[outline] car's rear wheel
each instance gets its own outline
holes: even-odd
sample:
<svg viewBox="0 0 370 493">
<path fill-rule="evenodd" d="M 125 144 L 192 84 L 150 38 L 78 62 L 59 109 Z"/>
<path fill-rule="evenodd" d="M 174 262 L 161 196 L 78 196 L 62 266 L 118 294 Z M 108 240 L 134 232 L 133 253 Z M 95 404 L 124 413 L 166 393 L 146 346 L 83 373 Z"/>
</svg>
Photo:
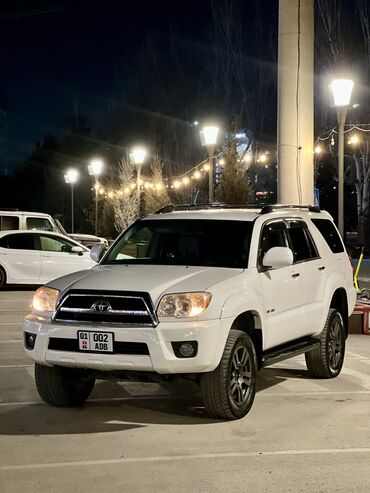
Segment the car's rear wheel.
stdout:
<svg viewBox="0 0 370 493">
<path fill-rule="evenodd" d="M 330 308 L 325 326 L 321 334 L 320 344 L 317 348 L 305 353 L 306 364 L 309 371 L 313 376 L 320 378 L 333 378 L 339 375 L 343 365 L 345 350 L 345 331 L 342 316 L 337 310 Z"/>
<path fill-rule="evenodd" d="M 3 289 L 6 285 L 6 274 L 3 268 L 1 266 L 0 269 L 0 289 Z"/>
<path fill-rule="evenodd" d="M 35 377 L 37 389 L 40 396 L 45 402 L 53 406 L 62 407 L 66 407 L 81 406 L 89 396 L 94 387 L 95 379 L 88 371 L 61 367 L 49 367 L 35 363 Z"/>
<path fill-rule="evenodd" d="M 243 417 L 248 413 L 252 406 L 256 391 L 257 363 L 256 353 L 253 343 L 248 335 L 241 331 L 237 330 L 231 330 L 227 340 L 221 361 L 217 368 L 213 372 L 206 373 L 201 376 L 201 390 L 204 403 L 208 414 L 212 417 L 223 419 L 238 419 Z"/>
</svg>

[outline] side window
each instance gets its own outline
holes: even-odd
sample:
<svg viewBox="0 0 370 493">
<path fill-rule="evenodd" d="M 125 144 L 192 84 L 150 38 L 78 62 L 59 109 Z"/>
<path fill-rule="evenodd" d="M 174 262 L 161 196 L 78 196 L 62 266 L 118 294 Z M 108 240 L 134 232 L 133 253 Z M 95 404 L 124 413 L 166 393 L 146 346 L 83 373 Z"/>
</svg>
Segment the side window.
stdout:
<svg viewBox="0 0 370 493">
<path fill-rule="evenodd" d="M 35 250 L 34 240 L 34 236 L 31 234 L 12 234 L 14 235 L 9 235 L 7 236 L 8 242 L 8 248 L 11 249 L 32 250 Z"/>
<path fill-rule="evenodd" d="M 55 238 L 56 237 L 46 236 L 40 235 L 40 239 L 41 249 L 42 251 L 63 252 L 70 252 L 72 247 L 76 245 L 74 244 L 73 244 L 63 239 Z"/>
<path fill-rule="evenodd" d="M 306 225 L 303 221 L 290 221 L 289 226 L 288 233 L 290 245 L 293 252 L 294 262 L 298 262 L 318 257 L 317 249 L 314 244 Z"/>
<path fill-rule="evenodd" d="M 19 230 L 19 217 L 15 216 L 10 216 L 2 215 L 4 216 L 0 216 L 0 231 L 17 230 Z"/>
<path fill-rule="evenodd" d="M 310 219 L 313 223 L 318 229 L 328 245 L 333 253 L 340 253 L 344 252 L 344 248 L 339 234 L 334 225 L 329 219 Z"/>
<path fill-rule="evenodd" d="M 260 240 L 259 257 L 259 263 L 262 264 L 262 259 L 265 254 L 270 248 L 279 246 L 283 247 L 287 247 L 286 237 L 285 233 L 286 229 L 285 223 L 282 221 L 275 221 L 268 224 L 263 227 Z"/>
<path fill-rule="evenodd" d="M 48 218 L 27 217 L 26 221 L 27 229 L 32 230 L 53 231 L 53 227 L 51 223 Z"/>
<path fill-rule="evenodd" d="M 0 239 L 0 248 L 8 248 L 8 235 L 5 236 L 1 238 Z"/>
</svg>

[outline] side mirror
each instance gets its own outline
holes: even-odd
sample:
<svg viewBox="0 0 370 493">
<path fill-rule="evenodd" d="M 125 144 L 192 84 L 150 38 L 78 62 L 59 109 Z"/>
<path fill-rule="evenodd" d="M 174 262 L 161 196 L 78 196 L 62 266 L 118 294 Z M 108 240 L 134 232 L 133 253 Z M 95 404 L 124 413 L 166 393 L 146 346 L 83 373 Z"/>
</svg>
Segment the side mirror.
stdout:
<svg viewBox="0 0 370 493">
<path fill-rule="evenodd" d="M 292 265 L 294 260 L 293 253 L 291 249 L 287 247 L 274 247 L 269 249 L 264 256 L 262 261 L 262 265 L 267 268 L 279 268 L 288 266 Z"/>
<path fill-rule="evenodd" d="M 77 253 L 79 255 L 83 255 L 84 250 L 83 249 L 82 247 L 78 246 L 73 246 L 70 251 L 70 252 L 75 253 Z"/>
<path fill-rule="evenodd" d="M 93 246 L 90 251 L 90 256 L 92 260 L 98 263 L 101 259 L 105 253 L 107 249 L 105 245 L 103 244 L 99 244 Z"/>
</svg>

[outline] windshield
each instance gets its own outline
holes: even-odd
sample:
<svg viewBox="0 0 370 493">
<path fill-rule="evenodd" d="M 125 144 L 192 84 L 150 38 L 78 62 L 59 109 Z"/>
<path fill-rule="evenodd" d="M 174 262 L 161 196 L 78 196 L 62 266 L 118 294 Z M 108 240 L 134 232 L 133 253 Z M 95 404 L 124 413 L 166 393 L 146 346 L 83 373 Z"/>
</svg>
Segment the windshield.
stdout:
<svg viewBox="0 0 370 493">
<path fill-rule="evenodd" d="M 247 266 L 252 227 L 252 223 L 247 221 L 205 220 L 174 220 L 144 220 L 134 223 L 121 237 L 109 252 L 104 260 L 103 264 L 141 264 L 204 266 L 243 268 Z"/>
</svg>

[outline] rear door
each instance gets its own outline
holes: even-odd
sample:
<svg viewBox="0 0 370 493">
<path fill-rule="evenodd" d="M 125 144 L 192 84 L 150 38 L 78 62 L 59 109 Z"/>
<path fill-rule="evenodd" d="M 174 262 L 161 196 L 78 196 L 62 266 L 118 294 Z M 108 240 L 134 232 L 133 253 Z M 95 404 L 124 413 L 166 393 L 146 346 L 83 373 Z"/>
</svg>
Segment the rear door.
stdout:
<svg viewBox="0 0 370 493">
<path fill-rule="evenodd" d="M 2 237 L 0 243 L 0 261 L 4 266 L 7 273 L 7 279 L 9 284 L 16 283 L 38 284 L 40 282 L 41 264 L 41 257 L 40 252 L 35 249 L 35 239 L 33 233 L 14 233 Z"/>
<path fill-rule="evenodd" d="M 263 302 L 265 311 L 266 325 L 264 349 L 279 345 L 290 340 L 300 337 L 299 324 L 303 322 L 303 314 L 300 270 L 295 265 L 286 267 L 271 269 L 267 269 L 262 266 L 262 260 L 265 253 L 272 247 L 281 246 L 285 247 L 289 246 L 287 236 L 287 226 L 284 220 L 273 220 L 265 224 L 262 229 L 260 240 L 258 259 L 258 269 L 262 290 Z"/>
<path fill-rule="evenodd" d="M 85 249 L 82 255 L 77 253 L 71 252 L 72 247 L 77 245 L 71 241 L 59 236 L 39 233 L 35 233 L 41 252 L 41 257 L 42 265 L 41 276 L 42 282 L 47 282 L 51 280 L 67 274 L 92 267 L 94 264 L 90 257 L 89 251 Z"/>
<path fill-rule="evenodd" d="M 290 247 L 293 252 L 294 261 L 294 265 L 299 272 L 301 283 L 301 298 L 300 303 L 304 312 L 304 317 L 297 328 L 301 335 L 308 335 L 317 332 L 321 321 L 323 310 L 324 291 L 326 283 L 328 269 L 324 261 L 320 256 L 317 248 L 305 222 L 301 220 L 292 219 L 287 221 L 288 227 L 287 233 Z"/>
</svg>

